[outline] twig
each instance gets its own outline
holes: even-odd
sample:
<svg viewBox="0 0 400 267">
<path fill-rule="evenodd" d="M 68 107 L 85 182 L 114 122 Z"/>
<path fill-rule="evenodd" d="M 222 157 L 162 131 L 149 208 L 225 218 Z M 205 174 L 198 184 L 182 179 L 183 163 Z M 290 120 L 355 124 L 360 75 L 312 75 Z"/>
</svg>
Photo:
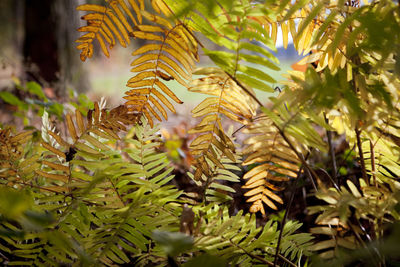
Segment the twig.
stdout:
<svg viewBox="0 0 400 267">
<path fill-rule="evenodd" d="M 350 155 L 352 151 L 354 151 L 356 145 L 354 144 L 352 148 L 346 155 L 341 162 L 339 166 L 343 165 Z M 340 169 L 338 169 L 336 173 L 336 176 L 338 176 L 339 172 Z M 340 176 L 343 177 L 343 175 Z"/>
<path fill-rule="evenodd" d="M 337 184 L 325 169 L 319 168 L 318 168 L 319 170 L 326 174 L 326 175 L 332 183 L 335 188 L 340 191 L 338 184 Z"/>
</svg>

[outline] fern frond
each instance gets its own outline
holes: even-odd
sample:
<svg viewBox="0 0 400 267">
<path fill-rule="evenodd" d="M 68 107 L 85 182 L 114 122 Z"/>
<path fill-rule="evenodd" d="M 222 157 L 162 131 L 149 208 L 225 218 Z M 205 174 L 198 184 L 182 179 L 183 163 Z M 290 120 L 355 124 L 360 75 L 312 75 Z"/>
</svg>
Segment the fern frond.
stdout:
<svg viewBox="0 0 400 267">
<path fill-rule="evenodd" d="M 243 188 L 251 189 L 244 194 L 250 198 L 246 201 L 253 203 L 250 209 L 251 213 L 259 211 L 263 214 L 265 214 L 263 203 L 273 209 L 278 209 L 273 201 L 283 204 L 283 200 L 272 191 L 280 191 L 284 188 L 276 184 L 298 177 L 300 161 L 292 150 L 280 134 L 270 119 L 264 116 L 257 119 L 244 131 L 253 136 L 245 140 L 246 147 L 242 153 L 248 155 L 246 159 L 243 163 L 245 165 L 252 165 L 257 164 L 242 177 L 248 180 Z"/>
<path fill-rule="evenodd" d="M 102 177 L 99 185 L 108 179 L 113 187 L 117 196 L 121 200 L 122 206 L 115 206 L 113 210 L 104 211 L 102 220 L 98 222 L 99 227 L 95 230 L 96 242 L 97 246 L 89 250 L 101 262 L 106 265 L 119 264 L 131 262 L 130 255 L 136 256 L 141 253 L 145 253 L 151 249 L 151 244 L 150 240 L 152 231 L 156 229 L 178 230 L 179 214 L 180 209 L 177 198 L 182 194 L 174 187 L 166 184 L 174 177 L 170 172 L 174 169 L 168 166 L 169 162 L 164 154 L 158 154 L 155 149 L 159 146 L 159 136 L 155 133 L 159 130 L 151 127 L 142 119 L 143 126 L 136 125 L 134 129 L 134 135 L 124 140 L 131 146 L 125 150 L 127 154 L 129 162 L 122 160 L 109 164 L 110 167 L 103 169 L 102 174 L 111 178 Z M 106 207 L 112 207 L 108 203 Z M 92 191 L 97 194 L 103 193 Z"/>
<path fill-rule="evenodd" d="M 35 148 L 32 142 L 34 130 L 27 131 L 17 134 L 13 134 L 10 128 L 0 129 L 0 183 L 5 185 L 19 187 L 17 188 L 24 187 L 24 184 L 34 177 L 33 170 L 39 167 L 37 161 L 39 156 L 34 154 Z"/>
<path fill-rule="evenodd" d="M 216 166 L 221 167 L 218 158 L 218 154 L 221 153 L 235 163 L 235 158 L 234 154 L 235 148 L 234 144 L 230 137 L 225 133 L 221 123 L 221 117 L 224 116 L 236 122 L 243 124 L 247 124 L 254 114 L 256 105 L 253 100 L 247 95 L 243 95 L 243 91 L 234 80 L 222 71 L 217 68 L 205 68 L 197 71 L 196 74 L 206 74 L 207 76 L 194 81 L 190 91 L 211 95 L 213 97 L 208 97 L 192 110 L 193 117 L 202 117 L 202 121 L 194 128 L 188 132 L 192 134 L 200 134 L 192 142 L 190 146 L 192 153 L 196 158 L 195 163 L 197 169 L 194 178 L 198 181 L 203 173 L 207 176 L 211 175 L 210 167 L 208 161 L 213 162 Z"/>
<path fill-rule="evenodd" d="M 153 117 L 161 121 L 160 113 L 166 120 L 168 117 L 167 112 L 164 107 L 165 105 L 170 111 L 175 112 L 175 108 L 171 102 L 167 97 L 180 104 L 183 103 L 166 84 L 165 81 L 174 80 L 186 87 L 188 86 L 185 80 L 191 80 L 191 75 L 194 65 L 194 61 L 198 61 L 197 50 L 197 44 L 188 28 L 180 23 L 173 25 L 165 19 L 157 15 L 153 15 L 146 12 L 142 12 L 143 16 L 150 21 L 157 25 L 139 25 L 134 33 L 135 37 L 147 40 L 151 42 L 134 51 L 131 55 L 138 56 L 131 64 L 133 67 L 131 71 L 138 73 L 127 82 L 127 86 L 133 89 L 126 92 L 125 100 L 129 100 L 124 104 L 132 111 L 136 113 L 143 113 L 151 125 L 153 125 Z"/>
<path fill-rule="evenodd" d="M 237 192 L 235 190 L 231 184 L 240 182 L 240 178 L 235 172 L 242 170 L 234 164 L 240 163 L 240 157 L 235 154 L 235 160 L 234 162 L 225 156 L 220 152 L 218 152 L 213 160 L 206 158 L 206 163 L 209 169 L 210 175 L 206 176 L 202 170 L 202 174 L 200 178 L 196 179 L 192 173 L 188 173 L 188 176 L 193 179 L 198 186 L 202 188 L 201 196 L 196 195 L 192 196 L 195 198 L 199 198 L 206 203 L 214 202 L 215 203 L 223 203 L 229 201 L 233 199 L 231 195 Z M 196 175 L 198 168 L 199 167 L 193 166 Z M 191 197 L 192 193 L 185 193 Z"/>
<path fill-rule="evenodd" d="M 63 186 L 74 181 L 87 181 L 92 180 L 82 173 L 83 169 L 79 170 L 73 167 L 75 163 L 79 166 L 82 162 L 85 165 L 97 165 L 100 158 L 104 157 L 107 152 L 110 148 L 99 139 L 114 140 L 119 138 L 118 133 L 122 130 L 127 130 L 125 126 L 136 122 L 138 116 L 128 113 L 126 106 L 120 106 L 109 111 L 105 109 L 101 110 L 97 101 L 94 105 L 94 110 L 89 110 L 85 120 L 79 110 L 75 110 L 75 117 L 68 113 L 66 116 L 66 122 L 69 136 L 71 136 L 72 142 L 64 138 L 53 129 L 45 129 L 46 140 L 41 142 L 42 147 L 48 152 L 43 153 L 42 169 L 34 170 L 37 174 L 45 178 L 50 182 L 50 186 L 57 185 L 61 191 Z M 91 159 L 91 161 L 82 161 L 77 158 L 82 157 Z"/>
<path fill-rule="evenodd" d="M 108 44 L 110 50 L 116 43 L 115 39 L 117 39 L 122 46 L 125 47 L 130 43 L 130 36 L 134 36 L 134 30 L 126 17 L 129 17 L 133 24 L 137 27 L 138 23 L 129 8 L 132 8 L 140 25 L 142 18 L 140 11 L 144 9 L 143 1 L 140 1 L 140 7 L 136 0 L 129 0 L 129 5 L 123 0 L 106 0 L 106 6 L 94 4 L 84 4 L 77 7 L 79 11 L 91 12 L 81 17 L 81 19 L 87 21 L 87 26 L 79 27 L 78 32 L 87 32 L 75 41 L 80 44 L 76 48 L 81 50 L 81 60 L 84 61 L 88 58 L 91 58 L 93 54 L 93 41 L 97 40 L 102 50 L 103 54 L 109 57 Z"/>
<path fill-rule="evenodd" d="M 190 11 L 185 15 L 190 18 L 187 25 L 198 31 L 199 31 L 216 44 L 225 49 L 213 50 L 204 49 L 205 54 L 209 56 L 214 62 L 218 66 L 244 84 L 250 87 L 269 92 L 273 92 L 272 87 L 268 84 L 277 82 L 267 72 L 262 70 L 266 68 L 273 70 L 280 70 L 276 65 L 280 62 L 267 48 L 276 51 L 274 44 L 264 26 L 260 23 L 260 19 L 265 17 L 271 15 L 262 4 L 256 4 L 249 1 L 204 1 L 200 2 L 196 2 L 193 7 L 186 7 Z M 166 1 L 172 10 L 177 14 L 182 13 L 182 7 L 185 7 L 185 1 Z"/>
<path fill-rule="evenodd" d="M 396 125 L 400 125 L 398 121 L 392 119 L 389 125 L 387 124 L 376 128 L 376 131 L 360 134 L 363 138 L 364 142 L 362 142 L 362 148 L 364 155 L 366 172 L 370 175 L 370 184 L 376 184 L 380 182 L 385 182 L 393 186 L 398 183 L 398 177 L 400 177 L 400 166 L 398 163 L 400 159 L 400 133 Z"/>
<path fill-rule="evenodd" d="M 242 215 L 242 210 L 233 216 L 229 216 L 227 209 L 205 207 L 205 216 L 200 220 L 204 220 L 198 236 L 195 237 L 195 243 L 196 247 L 209 252 L 220 257 L 228 259 L 233 264 L 240 264 L 242 266 L 252 266 L 258 263 L 266 264 L 266 262 L 260 262 L 258 256 L 267 261 L 273 260 L 278 235 L 277 224 L 269 220 L 264 227 L 257 227 L 256 224 L 255 216 L 250 214 Z M 289 222 L 285 226 L 283 237 L 283 254 L 293 260 L 309 253 L 308 249 L 312 238 L 309 234 L 297 234 L 293 233 L 302 225 L 295 222 Z"/>
<path fill-rule="evenodd" d="M 379 238 L 382 234 L 381 229 L 386 228 L 386 223 L 390 223 L 400 218 L 397 212 L 393 212 L 393 207 L 398 204 L 397 191 L 396 186 L 379 181 L 374 185 L 369 186 L 363 179 L 359 179 L 359 187 L 349 180 L 347 180 L 347 187 L 341 185 L 340 190 L 331 188 L 325 191 L 317 193 L 316 196 L 327 203 L 326 205 L 310 207 L 310 214 L 320 213 L 315 222 L 320 226 L 310 229 L 313 234 L 329 238 L 321 238 L 322 240 L 313 245 L 312 249 L 319 252 L 322 258 L 332 258 L 339 256 L 337 248 L 340 247 L 352 250 L 364 245 L 363 238 L 372 241 L 370 235 L 363 226 L 363 220 L 374 222 L 374 234 L 375 238 Z"/>
</svg>

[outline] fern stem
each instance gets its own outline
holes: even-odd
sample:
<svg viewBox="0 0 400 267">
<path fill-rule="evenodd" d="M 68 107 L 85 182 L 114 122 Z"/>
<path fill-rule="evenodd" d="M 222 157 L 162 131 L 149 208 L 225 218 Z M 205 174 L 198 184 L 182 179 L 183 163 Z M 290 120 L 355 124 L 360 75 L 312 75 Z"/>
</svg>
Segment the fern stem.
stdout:
<svg viewBox="0 0 400 267">
<path fill-rule="evenodd" d="M 263 107 L 263 104 L 259 101 L 261 100 L 258 100 L 256 96 L 255 96 L 242 84 L 237 79 L 227 72 L 225 71 L 226 74 L 240 87 L 252 98 L 262 107 Z"/>
<path fill-rule="evenodd" d="M 121 196 L 118 190 L 115 186 L 113 182 L 110 178 L 107 178 L 111 184 L 113 188 L 113 189 L 115 192 L 117 196 L 125 208 L 126 205 Z"/>
<path fill-rule="evenodd" d="M 278 254 L 278 257 L 291 266 L 295 267 L 299 267 L 298 266 L 283 256 L 284 255 Z"/>
<path fill-rule="evenodd" d="M 374 185 L 376 187 L 378 187 L 378 185 L 376 181 L 376 176 L 375 159 L 374 146 L 371 140 L 369 141 L 370 143 L 370 149 L 371 157 L 370 155 L 371 161 L 371 171 L 373 179 Z"/>
<path fill-rule="evenodd" d="M 360 162 L 361 166 L 362 176 L 368 186 L 370 185 L 368 177 L 366 171 L 365 162 L 362 147 L 360 135 L 361 131 L 360 131 L 357 126 L 355 129 L 357 144 L 357 145 L 359 152 Z"/>
<path fill-rule="evenodd" d="M 287 219 L 288 214 L 294 199 L 294 197 L 298 183 L 299 179 L 300 181 L 300 176 L 302 172 L 303 167 L 302 165 L 297 174 L 296 180 L 291 190 L 291 194 L 290 199 L 287 205 L 284 216 L 281 223 L 281 228 L 278 239 L 276 249 L 273 266 L 276 266 L 279 254 L 280 246 L 283 234 L 284 227 Z M 308 158 L 309 154 L 309 152 L 306 156 L 306 160 Z"/>
<path fill-rule="evenodd" d="M 313 177 L 315 177 L 318 183 L 318 185 L 322 185 L 322 184 L 318 176 L 315 172 L 309 165 L 306 161 L 301 153 L 299 153 L 290 141 L 286 136 L 283 130 L 274 122 L 273 123 L 273 124 L 278 130 L 282 137 L 289 146 L 293 151 L 301 162 L 304 167 L 306 168 L 306 172 L 313 183 Z M 317 192 L 318 190 L 315 184 L 315 188 Z"/>
<path fill-rule="evenodd" d="M 243 251 L 245 254 L 252 258 L 256 259 L 269 266 L 274 266 L 274 263 L 271 262 L 263 258 L 258 255 L 253 254 L 250 252 L 249 252 L 234 242 L 230 239 L 229 240 L 231 244 L 232 244 Z"/>
<path fill-rule="evenodd" d="M 337 176 L 337 167 L 336 158 L 332 141 L 332 131 L 328 130 L 326 132 L 328 141 L 330 157 L 331 157 L 332 171 L 332 179 L 336 182 L 334 183 L 338 183 Z M 326 123 L 329 124 L 329 121 L 324 112 L 324 118 Z"/>
</svg>

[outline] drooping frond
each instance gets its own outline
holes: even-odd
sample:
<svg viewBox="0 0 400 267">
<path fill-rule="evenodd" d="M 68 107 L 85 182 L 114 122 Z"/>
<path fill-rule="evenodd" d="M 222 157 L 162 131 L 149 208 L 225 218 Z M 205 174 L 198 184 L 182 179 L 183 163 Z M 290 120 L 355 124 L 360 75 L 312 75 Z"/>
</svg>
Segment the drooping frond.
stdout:
<svg viewBox="0 0 400 267">
<path fill-rule="evenodd" d="M 77 6 L 77 10 L 82 11 L 91 12 L 81 17 L 81 19 L 87 21 L 87 26 L 80 27 L 77 31 L 86 33 L 80 37 L 75 41 L 80 44 L 76 48 L 81 50 L 81 60 L 84 61 L 88 58 L 91 58 L 93 54 L 93 41 L 97 40 L 102 50 L 103 54 L 109 57 L 109 51 L 116 43 L 116 38 L 123 47 L 126 47 L 130 42 L 130 37 L 134 36 L 133 32 L 134 32 L 133 26 L 136 26 L 142 23 L 142 17 L 141 12 L 144 8 L 144 0 L 130 0 L 128 5 L 125 0 L 106 0 L 106 5 L 89 4 L 85 4 Z M 135 17 L 132 13 L 131 10 L 135 12 Z"/>
<path fill-rule="evenodd" d="M 134 51 L 131 55 L 138 56 L 130 65 L 134 67 L 130 70 L 137 74 L 127 82 L 127 86 L 133 89 L 126 92 L 125 100 L 128 100 L 125 104 L 131 111 L 144 114 L 152 126 L 154 117 L 161 122 L 161 117 L 168 118 L 167 112 L 163 106 L 167 107 L 170 111 L 175 112 L 175 109 L 169 98 L 179 104 L 183 103 L 169 87 L 165 82 L 173 80 L 188 88 L 187 81 L 191 81 L 191 75 L 194 62 L 198 60 L 197 49 L 197 43 L 189 29 L 180 22 L 174 25 L 167 20 L 157 15 L 153 15 L 146 12 L 142 12 L 144 17 L 156 25 L 138 25 L 137 29 L 134 33 L 135 37 L 146 40 L 150 42 Z"/>
<path fill-rule="evenodd" d="M 235 122 L 243 124 L 247 124 L 255 114 L 256 105 L 253 99 L 248 95 L 244 94 L 242 88 L 229 76 L 218 68 L 201 69 L 195 73 L 198 74 L 208 75 L 194 81 L 190 91 L 206 94 L 211 96 L 202 101 L 199 105 L 192 110 L 193 117 L 202 117 L 202 121 L 194 128 L 188 132 L 194 134 L 200 134 L 191 142 L 190 147 L 193 155 L 196 157 L 195 162 L 196 167 L 195 180 L 199 180 L 203 172 L 207 176 L 211 175 L 210 167 L 207 161 L 207 159 L 215 164 L 215 166 L 222 167 L 218 159 L 218 153 L 221 153 L 235 163 L 235 158 L 234 154 L 235 148 L 234 144 L 230 137 L 226 134 L 222 126 L 221 121 L 222 116 L 226 117 Z"/>
<path fill-rule="evenodd" d="M 247 156 L 244 161 L 244 165 L 250 165 L 257 164 L 244 175 L 244 179 L 249 179 L 244 187 L 250 189 L 245 195 L 251 197 L 247 200 L 254 203 L 251 208 L 252 213 L 259 211 L 265 215 L 263 203 L 273 209 L 278 209 L 273 201 L 282 203 L 282 199 L 273 192 L 282 190 L 284 188 L 278 184 L 280 183 L 299 176 L 300 165 L 305 163 L 305 153 L 311 147 L 317 148 L 321 151 L 326 151 L 326 146 L 318 132 L 316 131 L 311 122 L 318 119 L 318 116 L 308 117 L 289 105 L 280 103 L 279 99 L 273 99 L 275 105 L 270 109 L 262 108 L 264 114 L 255 119 L 245 130 L 246 133 L 253 135 L 244 141 L 247 145 L 244 152 Z"/>
<path fill-rule="evenodd" d="M 257 119 L 250 125 L 246 128 L 245 132 L 252 135 L 245 142 L 247 145 L 243 152 L 247 157 L 243 164 L 246 165 L 255 165 L 242 177 L 248 180 L 243 188 L 250 189 L 250 191 L 246 192 L 245 196 L 249 197 L 247 201 L 253 203 L 249 211 L 254 212 L 259 211 L 265 215 L 264 204 L 273 209 L 278 209 L 273 201 L 283 204 L 283 200 L 273 192 L 285 189 L 279 183 L 293 179 L 298 176 L 300 161 L 292 150 L 274 126 L 271 120 L 264 116 Z"/>
</svg>

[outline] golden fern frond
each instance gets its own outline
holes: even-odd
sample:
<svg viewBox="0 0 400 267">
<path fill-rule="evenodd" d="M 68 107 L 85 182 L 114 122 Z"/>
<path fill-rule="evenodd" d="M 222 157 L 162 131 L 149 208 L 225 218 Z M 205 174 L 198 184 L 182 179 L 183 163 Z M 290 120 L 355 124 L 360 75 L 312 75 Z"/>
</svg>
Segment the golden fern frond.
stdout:
<svg viewBox="0 0 400 267">
<path fill-rule="evenodd" d="M 211 95 L 213 97 L 208 97 L 192 110 L 193 117 L 202 117 L 202 121 L 194 128 L 188 132 L 192 134 L 200 134 L 192 142 L 190 146 L 192 153 L 196 158 L 195 160 L 196 170 L 194 178 L 198 181 L 203 173 L 207 176 L 211 175 L 209 165 L 206 160 L 208 159 L 218 167 L 223 168 L 222 164 L 219 162 L 217 150 L 235 163 L 234 151 L 235 147 L 232 140 L 225 132 L 221 124 L 221 116 L 223 115 L 236 122 L 243 124 L 247 124 L 255 114 L 256 105 L 251 97 L 243 92 L 242 88 L 223 71 L 217 68 L 205 68 L 197 71 L 196 74 L 209 75 L 195 80 L 189 90 L 195 92 Z"/>
<path fill-rule="evenodd" d="M 331 258 L 339 256 L 337 247 L 349 249 L 355 249 L 363 245 L 363 237 L 370 235 L 368 234 L 363 226 L 363 220 L 378 222 L 384 220 L 390 221 L 398 219 L 398 213 L 393 211 L 393 207 L 398 205 L 397 193 L 390 190 L 387 184 L 379 182 L 375 185 L 368 186 L 363 179 L 359 179 L 359 187 L 349 180 L 346 181 L 348 187 L 342 186 L 338 189 L 332 188 L 318 192 L 315 196 L 327 203 L 325 205 L 308 207 L 310 214 L 320 213 L 315 221 L 318 226 L 310 229 L 311 233 L 319 236 L 320 241 L 314 244 L 311 249 L 318 252 L 321 258 Z M 376 223 L 374 230 L 376 236 L 381 235 L 382 226 L 378 223 Z"/>
<path fill-rule="evenodd" d="M 193 67 L 198 59 L 197 50 L 197 44 L 190 30 L 180 23 L 173 25 L 167 20 L 157 15 L 153 15 L 143 11 L 142 15 L 147 19 L 157 25 L 139 25 L 134 33 L 135 37 L 147 40 L 152 42 L 141 47 L 131 54 L 138 57 L 130 64 L 134 67 L 130 70 L 137 74 L 127 82 L 127 86 L 133 89 L 126 92 L 125 100 L 128 100 L 125 104 L 131 112 L 138 113 L 143 113 L 152 127 L 153 123 L 153 117 L 160 121 L 162 120 L 160 114 L 166 119 L 168 118 L 167 112 L 163 106 L 166 106 L 170 111 L 175 112 L 174 106 L 166 96 L 167 96 L 177 103 L 183 103 L 165 83 L 165 81 L 175 80 L 183 86 L 188 87 L 186 80 L 190 81 Z"/>
<path fill-rule="evenodd" d="M 78 32 L 86 32 L 75 41 L 80 44 L 76 47 L 82 51 L 80 57 L 82 61 L 92 57 L 93 53 L 93 41 L 97 40 L 104 54 L 109 57 L 108 45 L 110 50 L 116 43 L 116 38 L 123 47 L 130 43 L 130 36 L 134 36 L 134 30 L 126 17 L 127 15 L 135 26 L 136 26 L 142 22 L 142 17 L 140 12 L 144 9 L 144 5 L 143 0 L 138 4 L 136 0 L 128 0 L 130 6 L 135 12 L 138 22 L 137 22 L 125 0 L 106 0 L 107 4 L 105 6 L 94 4 L 84 4 L 77 7 L 79 11 L 91 12 L 81 17 L 81 19 L 87 21 L 87 26 L 79 27 Z"/>
<path fill-rule="evenodd" d="M 288 5 L 288 7 L 280 10 L 281 15 L 277 16 L 276 22 L 270 22 L 272 29 L 274 24 L 280 25 L 285 47 L 289 31 L 291 33 L 294 46 L 299 54 L 308 55 L 296 65 L 304 65 L 310 63 L 314 63 L 318 72 L 327 67 L 334 73 L 338 69 L 349 68 L 349 73 L 351 73 L 351 67 L 353 64 L 349 62 L 351 55 L 348 55 L 348 47 L 355 46 L 363 39 L 360 28 L 360 23 L 357 18 L 361 14 L 359 5 L 348 6 L 343 2 L 334 3 L 327 5 L 322 1 L 313 1 L 309 3 L 305 0 L 294 5 Z M 265 28 L 270 29 L 268 23 L 263 23 Z M 296 30 L 295 20 L 299 22 Z M 273 35 L 273 29 L 271 35 Z"/>
<path fill-rule="evenodd" d="M 297 50 L 299 54 L 307 54 L 311 51 L 313 42 L 312 39 L 313 34 L 318 28 L 320 15 L 319 13 L 314 16 L 308 16 L 313 11 L 307 3 L 309 1 L 301 1 L 295 5 L 289 4 L 286 9 L 284 6 L 277 10 L 278 14 L 274 19 L 269 18 L 266 16 L 262 16 L 254 17 L 253 19 L 262 25 L 267 32 L 274 44 L 276 44 L 278 37 L 279 27 L 281 30 L 283 45 L 286 50 L 289 40 L 289 34 L 291 35 L 295 49 Z M 318 11 L 322 9 L 322 2 L 318 2 L 316 6 Z M 296 21 L 299 21 L 298 26 L 296 29 Z M 316 15 L 319 17 L 315 19 Z"/>
<path fill-rule="evenodd" d="M 361 141 L 363 140 L 361 146 L 364 156 L 366 170 L 370 177 L 370 183 L 375 185 L 379 182 L 384 182 L 390 185 L 399 186 L 398 177 L 400 177 L 400 166 L 398 163 L 400 159 L 400 121 L 390 114 L 387 119 L 381 118 L 381 123 L 376 123 L 375 129 L 371 131 L 365 131 L 360 134 Z M 400 111 L 396 108 L 396 114 Z"/>
<path fill-rule="evenodd" d="M 243 195 L 249 197 L 247 201 L 252 203 L 250 210 L 252 212 L 260 212 L 265 215 L 263 203 L 273 209 L 278 209 L 273 201 L 283 204 L 283 200 L 272 191 L 281 191 L 284 188 L 276 184 L 286 181 L 292 178 L 296 178 L 298 174 L 300 162 L 296 155 L 279 133 L 273 123 L 268 117 L 263 116 L 258 118 L 244 130 L 246 133 L 255 135 L 245 140 L 246 147 L 243 152 L 247 157 L 242 165 L 256 165 L 247 172 L 243 178 L 248 179 L 243 187 L 250 190 Z"/>
<path fill-rule="evenodd" d="M 0 129 L 0 183 L 10 186 L 19 186 L 32 177 L 33 170 L 39 166 L 36 162 L 38 156 L 34 154 L 27 155 L 26 150 L 28 144 L 32 139 L 34 130 L 28 131 L 13 135 L 11 129 L 11 128 Z"/>
</svg>

